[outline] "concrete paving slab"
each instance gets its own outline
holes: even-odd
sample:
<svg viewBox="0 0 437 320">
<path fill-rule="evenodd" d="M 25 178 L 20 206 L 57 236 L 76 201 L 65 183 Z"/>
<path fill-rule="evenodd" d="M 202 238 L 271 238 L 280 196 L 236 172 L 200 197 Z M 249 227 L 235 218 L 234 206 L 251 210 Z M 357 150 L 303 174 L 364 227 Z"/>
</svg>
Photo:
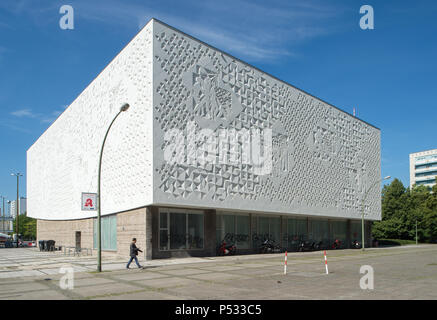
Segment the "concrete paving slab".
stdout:
<svg viewBox="0 0 437 320">
<path fill-rule="evenodd" d="M 75 287 L 72 291 L 76 294 L 81 296 L 85 298 L 87 297 L 91 297 L 108 294 L 118 294 L 127 293 L 135 291 L 142 290 L 139 287 L 123 283 L 107 283 L 98 285 L 82 287 Z"/>
<path fill-rule="evenodd" d="M 103 284 L 107 284 L 111 283 L 113 284 L 118 283 L 114 280 L 113 280 L 105 278 L 95 277 L 91 277 L 93 278 L 86 278 L 78 279 L 74 279 L 74 285 L 75 287 L 90 286 L 97 286 Z"/>
<path fill-rule="evenodd" d="M 231 292 L 228 286 L 216 283 L 204 283 L 194 284 L 192 283 L 188 285 L 183 287 L 170 288 L 165 290 L 166 293 L 173 294 L 179 296 L 188 297 L 192 299 L 228 299 L 231 294 L 238 295 L 243 295 L 248 293 L 252 290 L 243 288 L 234 288 Z"/>
<path fill-rule="evenodd" d="M 1 294 L 12 293 L 22 292 L 31 291 L 46 290 L 47 288 L 48 287 L 36 282 L 32 282 L 31 284 L 27 283 L 20 283 L 0 284 L 0 292 Z"/>
<path fill-rule="evenodd" d="M 144 280 L 151 279 L 155 279 L 169 277 L 169 275 L 164 274 L 156 272 L 143 272 L 141 271 L 136 273 L 130 274 L 125 274 L 112 276 L 112 278 L 122 280 L 129 281 Z"/>
<path fill-rule="evenodd" d="M 242 275 L 236 275 L 228 273 L 221 272 L 217 272 L 215 273 L 207 273 L 187 276 L 188 278 L 193 279 L 201 280 L 218 282 L 220 281 L 234 279 L 240 279 L 245 277 Z"/>
<path fill-rule="evenodd" d="M 59 268 L 49 268 L 45 269 L 38 269 L 36 270 L 44 274 L 49 275 L 55 275 L 60 273 L 59 270 Z"/>
<path fill-rule="evenodd" d="M 148 290 L 144 291 L 124 294 L 120 295 L 115 295 L 111 296 L 101 297 L 93 299 L 94 300 L 186 300 L 183 298 L 161 292 L 160 292 L 153 290 Z"/>
<path fill-rule="evenodd" d="M 188 275 L 192 275 L 204 273 L 208 273 L 211 271 L 205 270 L 196 269 L 184 268 L 180 267 L 179 269 L 170 270 L 160 271 L 159 272 L 170 275 L 177 275 L 181 276 Z"/>
<path fill-rule="evenodd" d="M 118 270 L 126 270 L 126 263 L 120 263 L 116 264 L 106 264 L 102 265 L 102 269 L 103 271 Z M 136 265 L 134 266 L 131 265 L 130 268 L 134 269 L 134 268 L 138 269 Z"/>
<path fill-rule="evenodd" d="M 202 266 L 199 268 L 203 270 L 214 271 L 223 272 L 236 270 L 240 270 L 244 268 L 243 266 L 233 266 L 221 265 L 217 265 L 213 266 L 209 265 L 210 266 Z"/>
<path fill-rule="evenodd" d="M 14 271 L 4 272 L 0 272 L 0 279 L 9 278 L 25 277 L 32 276 L 37 276 L 42 275 L 42 273 L 36 270 L 22 270 L 18 271 Z"/>
<path fill-rule="evenodd" d="M 146 280 L 136 281 L 136 283 L 150 287 L 157 288 L 170 288 L 175 287 L 184 286 L 195 283 L 200 283 L 200 281 L 191 279 L 175 277 L 171 277 L 169 278 L 163 278 Z"/>
<path fill-rule="evenodd" d="M 283 267 L 281 271 L 279 268 L 275 269 L 270 269 L 265 267 L 261 268 L 255 268 L 251 267 L 253 268 L 243 268 L 239 270 L 227 271 L 233 274 L 246 275 L 270 275 L 279 273 L 283 272 Z"/>
<path fill-rule="evenodd" d="M 38 290 L 40 291 L 25 292 L 16 294 L 12 294 L 9 296 L 4 296 L 0 295 L 0 300 L 67 300 L 68 298 L 58 291 L 54 290 Z"/>
</svg>

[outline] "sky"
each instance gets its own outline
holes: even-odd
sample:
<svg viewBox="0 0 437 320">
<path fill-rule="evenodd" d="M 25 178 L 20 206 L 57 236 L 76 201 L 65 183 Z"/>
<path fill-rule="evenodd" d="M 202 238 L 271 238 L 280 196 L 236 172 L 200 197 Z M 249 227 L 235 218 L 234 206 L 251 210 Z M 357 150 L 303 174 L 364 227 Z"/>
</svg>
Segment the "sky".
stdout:
<svg viewBox="0 0 437 320">
<path fill-rule="evenodd" d="M 356 108 L 358 117 L 381 129 L 381 160 L 382 176 L 391 175 L 409 186 L 409 153 L 437 148 L 436 130 L 437 110 L 437 2 L 433 0 L 404 1 L 398 0 L 322 0 L 288 1 L 224 0 L 219 1 L 197 0 L 161 1 L 133 0 L 0 0 L 0 194 L 9 199 L 16 198 L 16 178 L 11 176 L 12 171 L 25 174 L 20 181 L 20 196 L 26 196 L 26 151 L 63 111 L 152 17 L 156 18 L 265 71 L 350 113 Z M 374 12 L 374 30 L 362 30 L 359 23 L 362 16 L 359 9 L 363 5 L 372 5 Z M 71 5 L 74 10 L 74 30 L 62 30 L 58 21 L 64 16 L 60 12 L 61 5 Z"/>
</svg>

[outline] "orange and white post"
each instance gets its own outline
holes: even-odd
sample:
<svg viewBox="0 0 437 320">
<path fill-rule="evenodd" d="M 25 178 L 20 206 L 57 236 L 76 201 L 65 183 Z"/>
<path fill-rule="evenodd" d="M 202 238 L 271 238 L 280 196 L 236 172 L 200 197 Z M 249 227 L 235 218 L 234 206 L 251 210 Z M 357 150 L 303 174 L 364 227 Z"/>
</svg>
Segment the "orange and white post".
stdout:
<svg viewBox="0 0 437 320">
<path fill-rule="evenodd" d="M 326 249 L 324 252 L 324 256 L 325 264 L 326 274 L 330 273 L 328 271 L 328 267 L 327 260 Z"/>
<path fill-rule="evenodd" d="M 285 255 L 284 268 L 284 276 L 287 272 L 287 251 L 285 251 Z"/>
</svg>

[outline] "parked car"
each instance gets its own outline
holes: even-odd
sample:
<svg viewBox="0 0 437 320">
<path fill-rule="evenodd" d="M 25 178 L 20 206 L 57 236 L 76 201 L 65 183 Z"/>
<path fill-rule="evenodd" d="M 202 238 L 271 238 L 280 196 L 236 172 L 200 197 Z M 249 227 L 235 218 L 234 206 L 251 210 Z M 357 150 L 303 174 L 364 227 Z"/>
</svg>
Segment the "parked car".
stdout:
<svg viewBox="0 0 437 320">
<path fill-rule="evenodd" d="M 36 247 L 36 242 L 34 241 L 19 241 L 19 246 L 22 247 Z"/>
</svg>

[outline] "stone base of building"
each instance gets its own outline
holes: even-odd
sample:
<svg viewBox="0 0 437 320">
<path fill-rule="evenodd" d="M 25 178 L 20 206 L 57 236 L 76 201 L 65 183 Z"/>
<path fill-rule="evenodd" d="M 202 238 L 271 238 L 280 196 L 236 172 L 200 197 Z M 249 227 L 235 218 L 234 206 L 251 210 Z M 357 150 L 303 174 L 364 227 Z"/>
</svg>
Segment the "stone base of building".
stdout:
<svg viewBox="0 0 437 320">
<path fill-rule="evenodd" d="M 109 249 L 102 248 L 102 256 L 111 257 L 129 257 L 129 249 L 132 238 L 136 238 L 138 247 L 143 251 L 142 255 L 144 259 L 151 259 L 151 243 L 146 234 L 151 235 L 151 222 L 148 223 L 148 217 L 150 221 L 150 209 L 146 208 L 142 208 L 116 214 L 116 247 Z M 57 221 L 55 220 L 37 220 L 37 244 L 39 240 L 52 240 L 56 241 L 55 246 L 70 247 L 75 247 L 92 249 L 93 255 L 97 253 L 95 241 L 95 234 L 94 225 L 96 222 L 96 218 L 89 218 L 89 219 Z"/>
<path fill-rule="evenodd" d="M 107 257 L 129 258 L 129 248 L 132 238 L 137 238 L 137 246 L 144 252 L 139 255 L 140 260 L 179 257 L 196 257 L 215 256 L 220 242 L 235 243 L 239 254 L 259 253 L 260 244 L 267 238 L 271 238 L 281 247 L 289 251 L 294 251 L 300 241 L 321 241 L 327 250 L 337 238 L 342 242 L 342 248 L 349 248 L 353 240 L 361 241 L 361 220 L 333 219 L 314 217 L 224 212 L 213 210 L 194 210 L 178 208 L 161 208 L 154 206 L 150 206 L 102 217 L 102 256 Z M 56 246 L 88 248 L 96 255 L 96 218 L 76 220 L 60 221 L 37 220 L 37 240 L 56 240 Z M 365 228 L 366 247 L 371 246 L 371 222 L 366 221 Z"/>
</svg>

